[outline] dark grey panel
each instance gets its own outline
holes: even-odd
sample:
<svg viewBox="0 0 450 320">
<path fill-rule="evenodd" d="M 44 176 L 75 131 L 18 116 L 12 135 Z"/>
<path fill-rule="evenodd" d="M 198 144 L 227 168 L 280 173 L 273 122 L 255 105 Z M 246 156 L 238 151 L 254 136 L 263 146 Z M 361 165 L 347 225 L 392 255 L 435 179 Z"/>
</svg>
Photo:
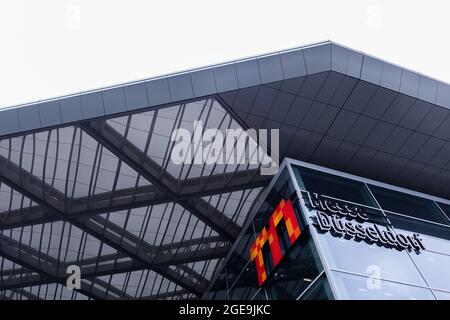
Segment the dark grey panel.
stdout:
<svg viewBox="0 0 450 320">
<path fill-rule="evenodd" d="M 445 119 L 449 114 L 448 110 L 444 109 L 445 108 L 429 105 L 430 110 L 427 115 L 423 118 L 423 120 L 416 129 L 416 130 L 425 134 L 432 135 L 443 122 Z M 450 126 L 449 129 L 450 131 Z"/>
<path fill-rule="evenodd" d="M 285 120 L 286 123 L 293 126 L 300 126 L 311 105 L 312 105 L 312 100 L 301 97 L 297 97 L 294 101 L 288 112 L 287 116 Z"/>
<path fill-rule="evenodd" d="M 439 138 L 446 140 L 450 139 L 450 114 L 449 114 L 437 129 L 437 130 L 433 132 L 433 135 Z"/>
<path fill-rule="evenodd" d="M 60 106 L 62 121 L 64 123 L 82 120 L 83 118 L 83 114 L 81 106 L 81 100 L 80 96 L 76 96 L 74 97 L 66 98 L 61 100 L 60 102 Z"/>
<path fill-rule="evenodd" d="M 305 81 L 306 77 L 298 77 L 300 78 L 295 78 L 286 80 L 281 83 L 280 90 L 289 93 L 294 94 L 298 94 Z"/>
<path fill-rule="evenodd" d="M 328 164 L 334 168 L 341 170 L 345 170 L 347 169 L 347 165 L 354 155 L 357 152 L 360 147 L 357 145 L 346 141 L 342 141 L 337 150 L 331 161 Z"/>
<path fill-rule="evenodd" d="M 431 104 L 418 100 L 409 108 L 409 110 L 408 111 L 400 122 L 399 125 L 413 130 L 416 129 L 419 124 L 423 121 L 425 116 L 430 112 L 433 107 Z"/>
<path fill-rule="evenodd" d="M 353 125 L 356 121 L 358 117 L 358 114 L 342 109 L 337 116 L 335 120 L 331 126 L 328 132 L 328 135 L 332 136 L 339 139 L 344 139 L 348 132 L 349 132 Z"/>
<path fill-rule="evenodd" d="M 366 171 L 369 177 L 376 180 L 385 167 L 387 166 L 393 157 L 392 155 L 384 152 L 378 151 L 373 156 L 367 163 L 364 174 Z"/>
<path fill-rule="evenodd" d="M 327 78 L 330 72 L 321 72 L 323 73 L 319 73 L 308 76 L 305 80 L 300 89 L 298 93 L 300 96 L 308 98 L 315 99 L 320 90 Z"/>
<path fill-rule="evenodd" d="M 329 102 L 331 104 L 338 107 L 342 107 L 349 97 L 359 81 L 356 79 L 349 77 L 345 77 L 341 82 L 339 86 L 333 96 Z"/>
<path fill-rule="evenodd" d="M 356 144 L 360 144 L 361 145 L 372 131 L 376 125 L 377 121 L 371 118 L 361 115 L 360 115 L 349 132 L 345 138 L 345 140 L 349 141 Z"/>
<path fill-rule="evenodd" d="M 235 99 L 232 108 L 238 110 L 243 111 L 248 113 L 253 105 L 254 101 L 255 100 L 257 95 L 260 88 L 258 87 L 252 87 L 248 88 L 242 89 L 239 90 Z"/>
<path fill-rule="evenodd" d="M 444 140 L 435 138 L 433 137 L 429 137 L 425 144 L 422 146 L 420 150 L 416 153 L 412 159 L 419 162 L 424 163 L 428 163 L 439 151 L 444 146 L 445 142 Z"/>
<path fill-rule="evenodd" d="M 39 112 L 38 105 L 34 105 L 27 108 L 19 108 L 18 111 L 20 130 L 26 131 L 27 130 L 32 130 L 40 127 L 41 125 Z"/>
<path fill-rule="evenodd" d="M 318 133 L 325 134 L 328 130 L 333 122 L 339 111 L 339 109 L 333 106 L 327 105 L 325 109 L 320 116 L 319 120 L 315 124 L 314 131 Z"/>
<path fill-rule="evenodd" d="M 359 81 L 356 86 L 352 93 L 346 102 L 343 106 L 343 108 L 354 112 L 361 113 L 365 108 L 376 91 L 378 87 L 368 82 L 363 81 Z"/>
<path fill-rule="evenodd" d="M 273 102 L 272 106 L 268 114 L 267 117 L 276 121 L 282 121 L 286 116 L 295 98 L 295 95 L 281 91 L 280 91 Z"/>
<path fill-rule="evenodd" d="M 265 125 L 264 127 L 265 119 L 264 117 L 251 114 L 247 114 L 247 115 L 244 119 L 249 128 L 267 128 Z"/>
<path fill-rule="evenodd" d="M 81 97 L 81 102 L 83 114 L 85 118 L 92 118 L 101 116 L 105 115 L 105 113 L 103 103 L 102 96 L 100 92 L 96 92 L 91 94 L 83 95 Z"/>
<path fill-rule="evenodd" d="M 329 103 L 345 76 L 339 73 L 334 72 L 330 72 L 329 76 L 327 77 L 325 82 L 320 89 L 316 97 L 316 101 L 317 100 L 324 103 Z"/>
<path fill-rule="evenodd" d="M 413 132 L 410 137 L 406 140 L 399 150 L 398 155 L 409 159 L 413 158 L 415 155 L 422 147 L 429 137 L 425 135 L 417 132 Z"/>
<path fill-rule="evenodd" d="M 309 133 L 306 140 L 301 146 L 301 148 L 297 156 L 299 159 L 309 161 L 322 140 L 323 137 L 324 136 L 316 133 Z"/>
<path fill-rule="evenodd" d="M 409 161 L 405 167 L 403 169 L 398 175 L 397 179 L 397 183 L 400 185 L 407 185 L 411 184 L 414 179 L 414 177 L 420 173 L 423 169 L 425 166 L 425 164 L 414 162 L 416 161 Z"/>
<path fill-rule="evenodd" d="M 17 131 L 20 130 L 19 122 L 18 117 L 18 110 L 16 109 L 8 109 L 10 110 L 5 110 L 1 113 L 0 120 L 0 134 L 9 134 Z"/>
<path fill-rule="evenodd" d="M 332 158 L 340 144 L 340 140 L 333 138 L 334 137 L 325 136 L 317 147 L 310 160 L 311 161 L 317 164 L 326 166 Z"/>
<path fill-rule="evenodd" d="M 347 171 L 350 171 L 359 174 L 367 167 L 367 163 L 372 159 L 376 152 L 375 150 L 363 147 L 360 147 L 349 162 L 347 166 Z"/>
<path fill-rule="evenodd" d="M 131 110 L 143 108 L 148 106 L 149 105 L 147 97 L 146 87 L 144 83 L 138 83 L 140 84 L 136 84 L 129 86 L 124 87 L 125 102 L 127 110 Z"/>
<path fill-rule="evenodd" d="M 398 95 L 387 109 L 383 116 L 382 115 L 382 120 L 390 123 L 396 125 L 402 120 L 404 116 L 415 101 L 415 99 L 408 96 L 402 95 Z"/>
<path fill-rule="evenodd" d="M 274 55 L 266 57 L 260 58 L 257 61 L 259 68 L 260 75 L 262 83 L 267 83 L 282 80 L 284 79 L 282 70 L 281 61 L 279 55 Z"/>
<path fill-rule="evenodd" d="M 398 93 L 391 90 L 380 87 L 378 87 L 376 91 L 364 109 L 362 113 L 365 115 L 376 118 L 377 119 L 381 118 L 386 111 L 394 100 Z"/>
<path fill-rule="evenodd" d="M 364 142 L 365 145 L 371 148 L 376 149 L 378 150 L 384 142 L 391 134 L 395 127 L 391 124 L 387 123 L 383 121 L 378 121 L 374 128 L 373 129 L 367 137 Z"/>
<path fill-rule="evenodd" d="M 255 99 L 251 109 L 250 108 L 250 113 L 256 115 L 262 116 L 266 116 L 270 111 L 272 104 L 278 93 L 278 91 L 272 88 L 265 86 L 261 86 Z"/>
<path fill-rule="evenodd" d="M 450 160 L 450 142 L 447 141 L 443 146 L 434 156 L 430 161 L 429 164 L 438 168 L 441 168 L 447 165 L 447 164 Z"/>
<path fill-rule="evenodd" d="M 317 125 L 316 125 L 321 119 L 321 117 L 326 108 L 326 104 L 316 101 L 314 101 L 305 116 L 302 122 L 302 128 L 307 130 L 310 131 L 317 132 L 316 129 Z M 326 133 L 324 132 L 318 132 L 321 133 Z"/>
<path fill-rule="evenodd" d="M 412 131 L 401 127 L 395 127 L 391 134 L 385 141 L 381 147 L 381 151 L 387 152 L 389 153 L 396 154 L 408 138 L 411 135 Z"/>
</svg>

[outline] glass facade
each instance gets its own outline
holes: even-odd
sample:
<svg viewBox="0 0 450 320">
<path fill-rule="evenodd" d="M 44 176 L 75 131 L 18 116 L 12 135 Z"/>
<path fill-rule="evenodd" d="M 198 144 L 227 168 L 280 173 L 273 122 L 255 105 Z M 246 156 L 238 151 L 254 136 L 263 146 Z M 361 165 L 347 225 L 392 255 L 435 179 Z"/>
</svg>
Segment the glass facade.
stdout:
<svg viewBox="0 0 450 320">
<path fill-rule="evenodd" d="M 389 299 L 421 300 L 450 299 L 450 232 L 449 205 L 446 200 L 432 197 L 297 161 L 289 160 L 277 176 L 250 213 L 246 228 L 216 278 L 206 298 L 245 299 Z M 273 242 L 261 242 L 262 234 L 271 228 L 271 218 L 281 200 L 291 199 L 301 231 L 300 235 L 291 246 L 281 244 L 281 258 L 275 258 Z M 262 283 L 258 277 L 257 258 L 252 261 L 251 256 L 254 244 L 261 245 L 261 257 L 266 277 Z M 285 229 L 276 227 L 276 237 L 282 243 L 287 233 Z"/>
</svg>

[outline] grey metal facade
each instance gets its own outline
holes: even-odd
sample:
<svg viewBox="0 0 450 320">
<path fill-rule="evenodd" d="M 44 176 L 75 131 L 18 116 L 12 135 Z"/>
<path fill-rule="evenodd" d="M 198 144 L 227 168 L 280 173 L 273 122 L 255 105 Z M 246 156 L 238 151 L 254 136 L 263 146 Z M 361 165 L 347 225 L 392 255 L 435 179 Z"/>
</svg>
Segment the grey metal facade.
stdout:
<svg viewBox="0 0 450 320">
<path fill-rule="evenodd" d="M 264 191 L 252 210 L 240 236 L 227 256 L 224 263 L 213 279 L 204 299 L 261 300 L 288 299 L 292 300 L 329 299 L 355 299 L 450 300 L 450 283 L 448 279 L 448 271 L 450 267 L 450 201 L 361 177 L 291 159 L 285 159 L 281 171 Z M 357 207 L 370 214 L 370 218 L 359 226 L 374 226 L 374 222 L 380 230 L 391 229 L 395 234 L 410 235 L 416 232 L 424 248 L 395 248 L 388 244 L 355 237 L 344 233 L 345 226 L 338 232 L 332 228 L 325 232 L 317 226 L 317 212 L 325 209 L 312 208 L 309 198 L 313 193 L 330 201 Z M 258 283 L 256 261 L 251 259 L 250 252 L 263 228 L 269 225 L 269 218 L 281 200 L 291 199 L 302 231 L 299 238 L 289 247 L 282 245 L 283 258 L 278 265 L 273 266 L 272 247 L 267 241 L 263 246 L 262 256 L 264 260 L 267 279 L 264 283 Z M 277 227 L 278 238 L 280 243 L 287 230 Z M 356 219 L 347 216 L 341 220 L 353 224 Z M 343 216 L 333 215 L 338 220 Z"/>
<path fill-rule="evenodd" d="M 154 299 L 199 298 L 205 293 L 212 277 L 240 233 L 249 212 L 271 177 L 260 175 L 258 166 L 196 165 L 175 166 L 170 160 L 170 132 L 200 119 L 210 128 L 280 128 L 280 160 L 289 157 L 446 199 L 450 198 L 450 86 L 446 84 L 330 42 L 313 45 L 185 72 L 0 110 L 0 247 L 1 265 L 0 289 L 2 298 L 91 299 Z M 70 291 L 65 288 L 66 269 L 71 264 L 82 266 L 82 290 Z"/>
</svg>

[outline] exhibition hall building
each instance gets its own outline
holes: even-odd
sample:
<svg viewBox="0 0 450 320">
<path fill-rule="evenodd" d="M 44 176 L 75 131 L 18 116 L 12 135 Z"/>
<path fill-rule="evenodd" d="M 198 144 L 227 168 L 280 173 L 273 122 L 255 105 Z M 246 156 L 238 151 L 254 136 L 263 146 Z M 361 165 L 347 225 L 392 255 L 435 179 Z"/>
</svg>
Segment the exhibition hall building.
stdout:
<svg viewBox="0 0 450 320">
<path fill-rule="evenodd" d="M 335 43 L 325 42 L 66 96 L 0 109 L 0 300 L 106 300 L 113 299 L 240 300 L 362 300 L 370 299 L 435 300 L 450 299 L 450 85 Z M 236 133 L 231 142 L 229 132 Z"/>
</svg>

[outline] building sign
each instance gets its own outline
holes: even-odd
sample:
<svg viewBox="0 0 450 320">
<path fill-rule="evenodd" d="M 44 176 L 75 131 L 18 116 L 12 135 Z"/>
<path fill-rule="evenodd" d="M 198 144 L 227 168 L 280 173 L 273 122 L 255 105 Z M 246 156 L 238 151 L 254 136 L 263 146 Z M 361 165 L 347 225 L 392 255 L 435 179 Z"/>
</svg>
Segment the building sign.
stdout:
<svg viewBox="0 0 450 320">
<path fill-rule="evenodd" d="M 361 240 L 401 250 L 412 250 L 419 251 L 425 249 L 421 239 L 417 233 L 411 235 L 407 235 L 396 232 L 389 226 L 384 227 L 377 224 L 369 222 L 370 213 L 362 207 L 324 197 L 314 193 L 308 193 L 309 202 L 311 209 L 315 210 L 314 224 L 320 232 L 330 232 L 335 236 L 343 236 L 349 239 Z"/>
<path fill-rule="evenodd" d="M 258 279 L 258 282 L 260 286 L 264 283 L 268 276 L 266 270 L 263 253 L 263 247 L 268 242 L 273 263 L 273 268 L 277 267 L 283 256 L 283 252 L 280 243 L 277 227 L 281 221 L 284 221 L 289 239 L 289 243 L 284 245 L 292 246 L 301 234 L 301 230 L 290 199 L 286 200 L 282 199 L 269 219 L 269 226 L 268 230 L 264 226 L 255 241 L 250 248 L 250 257 L 251 261 L 255 260 Z M 285 253 L 289 248 L 284 248 Z"/>
</svg>

